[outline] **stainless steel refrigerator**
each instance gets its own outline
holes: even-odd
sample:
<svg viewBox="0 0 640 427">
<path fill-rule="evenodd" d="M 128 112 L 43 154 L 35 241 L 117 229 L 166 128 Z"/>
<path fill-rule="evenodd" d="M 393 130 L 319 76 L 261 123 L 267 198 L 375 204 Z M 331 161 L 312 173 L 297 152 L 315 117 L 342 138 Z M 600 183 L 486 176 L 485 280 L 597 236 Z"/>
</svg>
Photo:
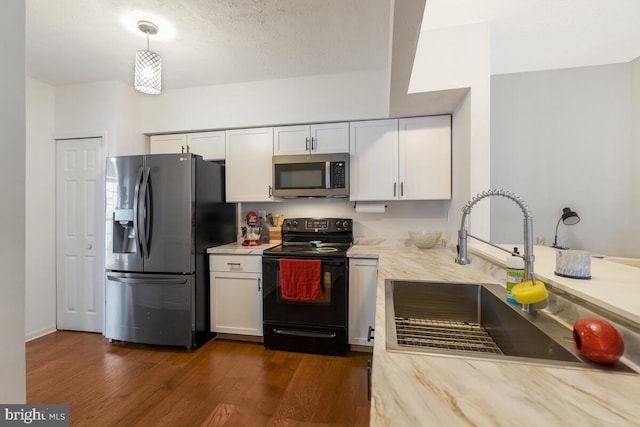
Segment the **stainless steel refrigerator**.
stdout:
<svg viewBox="0 0 640 427">
<path fill-rule="evenodd" d="M 206 252 L 209 247 L 236 241 L 236 206 L 225 202 L 224 165 L 205 161 L 199 156 L 186 153 L 112 157 L 106 160 L 106 288 L 105 335 L 108 339 L 138 343 L 193 347 L 201 345 L 214 335 L 210 331 L 208 266 Z"/>
</svg>

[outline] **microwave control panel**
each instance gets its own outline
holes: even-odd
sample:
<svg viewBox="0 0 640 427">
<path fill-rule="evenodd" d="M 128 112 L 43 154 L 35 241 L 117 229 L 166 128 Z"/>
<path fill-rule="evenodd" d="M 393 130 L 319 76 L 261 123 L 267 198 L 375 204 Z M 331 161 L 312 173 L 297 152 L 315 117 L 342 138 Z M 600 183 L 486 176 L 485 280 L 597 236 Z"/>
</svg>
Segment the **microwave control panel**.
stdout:
<svg viewBox="0 0 640 427">
<path fill-rule="evenodd" d="M 344 162 L 331 162 L 331 188 L 345 188 L 346 182 L 346 170 Z"/>
</svg>

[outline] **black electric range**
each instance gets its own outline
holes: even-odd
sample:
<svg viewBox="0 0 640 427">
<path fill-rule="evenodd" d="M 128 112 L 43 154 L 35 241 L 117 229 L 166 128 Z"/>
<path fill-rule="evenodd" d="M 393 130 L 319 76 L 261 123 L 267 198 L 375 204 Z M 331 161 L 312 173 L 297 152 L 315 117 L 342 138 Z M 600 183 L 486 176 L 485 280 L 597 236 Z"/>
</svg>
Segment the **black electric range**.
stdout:
<svg viewBox="0 0 640 427">
<path fill-rule="evenodd" d="M 320 256 L 337 257 L 345 257 L 347 251 L 353 243 L 352 219 L 342 218 L 292 218 L 285 220 L 282 226 L 282 244 L 264 251 L 263 255 L 272 256 L 316 257 Z"/>
<path fill-rule="evenodd" d="M 271 349 L 326 354 L 345 355 L 348 350 L 348 264 L 347 251 L 353 243 L 353 223 L 351 219 L 343 218 L 291 218 L 285 220 L 282 227 L 283 244 L 264 250 L 262 259 L 263 273 L 263 326 L 265 347 Z M 320 263 L 320 276 L 322 291 L 318 298 L 303 301 L 287 299 L 284 295 L 281 284 L 281 259 L 315 260 Z"/>
</svg>

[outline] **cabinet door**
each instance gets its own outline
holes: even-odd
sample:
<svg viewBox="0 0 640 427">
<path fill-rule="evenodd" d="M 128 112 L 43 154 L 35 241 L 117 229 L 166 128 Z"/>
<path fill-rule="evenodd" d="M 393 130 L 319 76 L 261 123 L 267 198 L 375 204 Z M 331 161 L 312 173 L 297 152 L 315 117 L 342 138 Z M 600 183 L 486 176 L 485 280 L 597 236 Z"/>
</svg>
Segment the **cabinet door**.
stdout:
<svg viewBox="0 0 640 427">
<path fill-rule="evenodd" d="M 350 258 L 349 277 L 349 344 L 369 346 L 373 346 L 373 341 L 367 341 L 369 327 L 374 328 L 375 324 L 376 297 L 377 279 L 377 271 L 378 261 L 375 259 L 364 259 Z"/>
<path fill-rule="evenodd" d="M 312 153 L 345 153 L 349 152 L 349 124 L 345 122 L 346 123 L 332 123 L 311 125 L 310 133 L 311 137 L 310 144 Z"/>
<path fill-rule="evenodd" d="M 211 132 L 191 133 L 187 134 L 187 143 L 190 152 L 200 155 L 206 160 L 221 160 L 225 159 L 225 131 L 217 131 L 215 132 Z"/>
<path fill-rule="evenodd" d="M 398 199 L 398 119 L 382 120 L 355 122 L 350 123 L 350 200 L 357 201 L 391 200 Z"/>
<path fill-rule="evenodd" d="M 310 138 L 310 129 L 308 125 L 302 125 L 300 126 L 286 126 L 274 128 L 274 147 L 273 151 L 274 155 L 310 154 L 311 141 Z"/>
<path fill-rule="evenodd" d="M 226 198 L 228 202 L 273 201 L 272 194 L 272 165 L 273 143 L 273 128 L 240 129 L 226 131 Z"/>
<path fill-rule="evenodd" d="M 442 200 L 451 198 L 451 115 L 408 118 L 399 120 L 399 175 L 400 187 L 399 198 L 405 200 Z"/>
<path fill-rule="evenodd" d="M 261 274 L 249 273 L 210 272 L 211 300 L 210 306 L 211 314 L 211 328 L 213 332 L 258 336 L 262 336 L 262 291 Z"/>
<path fill-rule="evenodd" d="M 150 136 L 150 154 L 166 154 L 186 152 L 187 150 L 187 139 L 186 134 L 172 134 L 170 135 L 156 135 Z"/>
</svg>

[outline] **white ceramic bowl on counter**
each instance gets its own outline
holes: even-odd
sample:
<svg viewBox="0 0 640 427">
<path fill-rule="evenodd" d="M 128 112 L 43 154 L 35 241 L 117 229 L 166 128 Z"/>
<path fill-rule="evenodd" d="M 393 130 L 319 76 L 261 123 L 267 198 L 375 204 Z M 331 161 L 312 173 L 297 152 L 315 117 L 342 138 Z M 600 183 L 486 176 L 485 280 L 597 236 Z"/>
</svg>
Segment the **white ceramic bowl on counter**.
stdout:
<svg viewBox="0 0 640 427">
<path fill-rule="evenodd" d="M 440 240 L 441 236 L 441 232 L 419 231 L 409 231 L 408 233 L 411 241 L 415 246 L 421 249 L 428 249 L 432 248 L 436 246 Z"/>
</svg>

